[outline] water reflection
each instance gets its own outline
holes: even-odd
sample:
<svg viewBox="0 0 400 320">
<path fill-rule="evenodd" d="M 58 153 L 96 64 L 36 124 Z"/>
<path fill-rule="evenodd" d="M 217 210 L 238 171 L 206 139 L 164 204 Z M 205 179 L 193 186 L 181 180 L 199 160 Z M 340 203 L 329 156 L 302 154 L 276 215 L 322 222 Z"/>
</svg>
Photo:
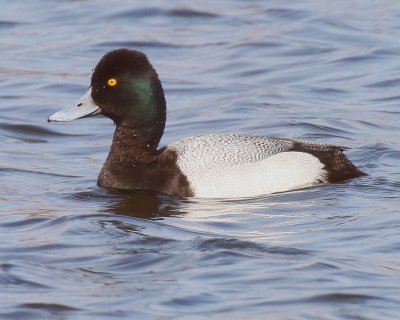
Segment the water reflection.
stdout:
<svg viewBox="0 0 400 320">
<path fill-rule="evenodd" d="M 128 216 L 136 218 L 153 219 L 159 219 L 164 217 L 184 215 L 186 212 L 180 210 L 180 204 L 181 200 L 171 196 L 165 195 L 151 191 L 142 190 L 132 191 L 127 191 L 115 189 L 109 190 L 96 189 L 90 192 L 82 192 L 75 194 L 76 197 L 81 198 L 89 198 L 101 203 L 101 207 L 100 212 L 104 212 L 112 214 Z"/>
</svg>

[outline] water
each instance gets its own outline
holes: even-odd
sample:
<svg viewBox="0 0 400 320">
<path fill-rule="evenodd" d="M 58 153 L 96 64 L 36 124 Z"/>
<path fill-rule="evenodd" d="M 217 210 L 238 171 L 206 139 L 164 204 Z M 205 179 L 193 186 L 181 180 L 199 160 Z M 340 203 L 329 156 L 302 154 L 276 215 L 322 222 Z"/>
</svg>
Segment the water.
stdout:
<svg viewBox="0 0 400 320">
<path fill-rule="evenodd" d="M 0 32 L 0 151 L 0 319 L 382 319 L 397 319 L 400 309 L 400 278 L 399 143 L 400 25 L 399 20 L 400 4 L 393 1 L 200 1 L 196 2 L 172 1 L 32 1 L 1 1 Z M 219 200 L 183 199 L 147 192 L 112 194 L 95 186 L 97 175 L 108 151 L 114 127 L 110 120 L 100 117 L 62 124 L 47 124 L 47 116 L 75 102 L 87 89 L 92 68 L 104 53 L 120 46 L 146 51 L 163 81 L 168 103 L 168 122 L 162 145 L 183 137 L 210 132 L 231 132 L 308 139 L 353 147 L 346 153 L 368 176 L 341 184 L 328 185 L 275 195 L 244 199 Z"/>
</svg>

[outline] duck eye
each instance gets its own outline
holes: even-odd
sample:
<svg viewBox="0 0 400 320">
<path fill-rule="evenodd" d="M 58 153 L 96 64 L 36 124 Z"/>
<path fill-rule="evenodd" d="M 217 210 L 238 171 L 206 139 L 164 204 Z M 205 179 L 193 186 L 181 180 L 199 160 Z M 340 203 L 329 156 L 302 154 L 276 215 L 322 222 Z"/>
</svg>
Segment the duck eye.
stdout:
<svg viewBox="0 0 400 320">
<path fill-rule="evenodd" d="M 118 82 L 117 81 L 116 79 L 112 78 L 108 80 L 107 83 L 108 86 L 112 87 L 116 86 Z"/>
</svg>

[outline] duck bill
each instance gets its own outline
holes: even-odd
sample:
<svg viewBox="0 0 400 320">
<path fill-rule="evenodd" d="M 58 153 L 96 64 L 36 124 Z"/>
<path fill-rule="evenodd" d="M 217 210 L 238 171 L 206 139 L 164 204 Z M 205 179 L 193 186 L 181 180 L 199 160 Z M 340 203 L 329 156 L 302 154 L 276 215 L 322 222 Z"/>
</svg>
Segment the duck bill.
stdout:
<svg viewBox="0 0 400 320">
<path fill-rule="evenodd" d="M 87 117 L 93 116 L 101 113 L 100 109 L 94 102 L 91 96 L 91 87 L 78 101 L 74 107 L 70 107 L 63 110 L 59 111 L 48 117 L 48 122 L 63 122 L 70 121 L 82 118 Z"/>
</svg>

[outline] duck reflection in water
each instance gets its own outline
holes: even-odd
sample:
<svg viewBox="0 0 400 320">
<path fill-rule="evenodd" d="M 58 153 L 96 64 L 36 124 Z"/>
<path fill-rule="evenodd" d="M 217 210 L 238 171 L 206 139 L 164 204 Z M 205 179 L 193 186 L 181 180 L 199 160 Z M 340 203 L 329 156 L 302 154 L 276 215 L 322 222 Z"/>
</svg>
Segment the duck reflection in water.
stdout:
<svg viewBox="0 0 400 320">
<path fill-rule="evenodd" d="M 154 219 L 159 219 L 165 217 L 182 215 L 186 212 L 178 211 L 179 205 L 179 201 L 177 198 L 150 191 L 140 190 L 131 192 L 120 190 L 111 190 L 107 191 L 113 196 L 107 196 L 107 201 L 104 205 L 104 212 L 120 215 L 122 215 L 139 218 Z"/>
</svg>

